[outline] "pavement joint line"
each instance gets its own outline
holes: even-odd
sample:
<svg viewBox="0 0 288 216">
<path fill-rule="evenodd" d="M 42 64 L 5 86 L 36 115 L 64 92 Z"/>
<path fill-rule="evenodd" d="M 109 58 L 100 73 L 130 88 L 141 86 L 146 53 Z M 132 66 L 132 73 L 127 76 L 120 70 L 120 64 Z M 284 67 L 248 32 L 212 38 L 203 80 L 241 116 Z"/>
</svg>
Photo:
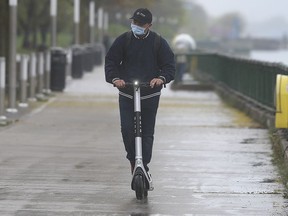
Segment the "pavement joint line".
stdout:
<svg viewBox="0 0 288 216">
<path fill-rule="evenodd" d="M 58 97 L 56 97 L 49 99 L 49 100 L 39 107 L 35 109 L 34 108 L 31 112 L 24 116 L 24 118 L 26 117 L 30 117 L 36 114 L 41 112 L 42 111 L 50 104 L 54 102 L 57 98 Z"/>
</svg>

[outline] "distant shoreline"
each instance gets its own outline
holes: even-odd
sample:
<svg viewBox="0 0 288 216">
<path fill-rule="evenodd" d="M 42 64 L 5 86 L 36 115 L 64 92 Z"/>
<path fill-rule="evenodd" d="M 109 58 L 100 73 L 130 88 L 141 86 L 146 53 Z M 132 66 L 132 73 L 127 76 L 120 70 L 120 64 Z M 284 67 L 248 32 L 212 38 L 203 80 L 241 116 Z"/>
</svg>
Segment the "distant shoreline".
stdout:
<svg viewBox="0 0 288 216">
<path fill-rule="evenodd" d="M 282 50 L 264 51 L 263 50 L 255 51 L 255 50 L 250 52 L 250 58 L 253 59 L 258 60 L 271 62 L 276 63 L 280 63 L 284 64 L 288 66 L 288 60 L 287 58 L 288 54 L 288 50 Z"/>
</svg>

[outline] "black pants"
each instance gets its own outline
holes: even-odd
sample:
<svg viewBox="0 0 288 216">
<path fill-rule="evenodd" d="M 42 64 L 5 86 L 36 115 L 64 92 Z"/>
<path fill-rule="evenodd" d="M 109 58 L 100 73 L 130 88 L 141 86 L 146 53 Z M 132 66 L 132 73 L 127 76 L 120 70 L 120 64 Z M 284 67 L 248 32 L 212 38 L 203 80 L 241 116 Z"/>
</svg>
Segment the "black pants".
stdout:
<svg viewBox="0 0 288 216">
<path fill-rule="evenodd" d="M 159 103 L 160 96 L 156 96 L 148 99 L 141 100 L 141 109 L 142 131 L 142 153 L 144 166 L 148 170 L 147 164 L 151 161 L 153 144 L 154 138 L 154 131 L 157 111 Z M 121 131 L 123 140 L 127 154 L 127 159 L 131 161 L 135 161 L 135 145 L 134 122 L 134 101 L 126 97 L 119 95 L 119 103 L 121 123 Z"/>
</svg>

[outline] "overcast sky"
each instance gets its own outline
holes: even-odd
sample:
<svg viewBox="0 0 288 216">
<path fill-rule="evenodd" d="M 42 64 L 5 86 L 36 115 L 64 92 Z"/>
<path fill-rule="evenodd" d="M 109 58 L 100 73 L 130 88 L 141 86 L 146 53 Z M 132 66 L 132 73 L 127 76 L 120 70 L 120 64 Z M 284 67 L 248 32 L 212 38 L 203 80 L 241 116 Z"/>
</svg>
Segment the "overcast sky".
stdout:
<svg viewBox="0 0 288 216">
<path fill-rule="evenodd" d="M 250 23 L 251 22 L 261 22 L 273 17 L 277 17 L 281 16 L 285 18 L 288 23 L 288 0 L 189 0 L 203 6 L 208 14 L 212 16 L 219 16 L 222 14 L 233 11 L 233 12 L 238 11 L 244 16 L 246 21 Z"/>
</svg>

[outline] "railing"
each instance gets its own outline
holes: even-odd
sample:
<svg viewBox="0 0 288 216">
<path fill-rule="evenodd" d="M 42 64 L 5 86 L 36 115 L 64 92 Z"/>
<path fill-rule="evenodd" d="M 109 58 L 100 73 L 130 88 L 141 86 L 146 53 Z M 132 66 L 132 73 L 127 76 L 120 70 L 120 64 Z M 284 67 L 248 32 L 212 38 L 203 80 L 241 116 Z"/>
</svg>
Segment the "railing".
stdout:
<svg viewBox="0 0 288 216">
<path fill-rule="evenodd" d="M 275 92 L 276 78 L 277 74 L 288 74 L 288 67 L 277 63 L 271 63 L 241 58 L 231 57 L 214 53 L 195 53 L 191 55 L 194 70 L 196 70 L 198 74 L 204 73 L 213 81 L 219 82 L 225 85 L 246 97 L 271 110 L 275 110 Z"/>
</svg>

